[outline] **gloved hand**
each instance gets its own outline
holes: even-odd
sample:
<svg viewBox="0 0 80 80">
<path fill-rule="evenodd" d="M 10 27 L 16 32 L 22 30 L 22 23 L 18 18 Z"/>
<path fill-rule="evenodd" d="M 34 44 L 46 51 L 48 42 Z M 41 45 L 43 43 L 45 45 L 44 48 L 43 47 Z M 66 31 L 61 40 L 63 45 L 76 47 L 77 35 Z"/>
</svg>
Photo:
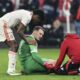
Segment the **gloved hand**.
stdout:
<svg viewBox="0 0 80 80">
<path fill-rule="evenodd" d="M 48 62 L 45 62 L 44 65 L 47 69 L 52 69 L 53 68 L 53 64 L 49 64 Z"/>
<path fill-rule="evenodd" d="M 54 68 L 55 64 L 56 64 L 56 60 L 49 59 L 49 60 L 44 63 L 44 66 L 49 70 L 53 68 Z"/>
</svg>

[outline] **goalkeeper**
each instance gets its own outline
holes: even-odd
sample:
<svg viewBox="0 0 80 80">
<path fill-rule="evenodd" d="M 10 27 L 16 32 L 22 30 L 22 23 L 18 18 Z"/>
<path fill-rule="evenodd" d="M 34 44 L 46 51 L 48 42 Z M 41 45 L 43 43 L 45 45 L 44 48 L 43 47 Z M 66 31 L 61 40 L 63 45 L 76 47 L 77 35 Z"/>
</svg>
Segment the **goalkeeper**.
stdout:
<svg viewBox="0 0 80 80">
<path fill-rule="evenodd" d="M 23 39 L 20 43 L 20 45 L 18 51 L 21 64 L 22 68 L 22 74 L 29 74 L 37 72 L 40 73 L 47 73 L 51 67 L 52 68 L 54 66 L 56 61 L 51 59 L 42 59 L 38 54 L 38 50 L 37 49 L 38 45 L 36 40 L 39 40 L 43 37 L 44 33 L 44 29 L 42 27 L 38 26 L 36 26 L 33 30 L 32 34 L 27 36 L 26 35 L 27 40 L 28 40 L 32 41 L 31 40 L 33 41 L 34 39 L 34 43 L 33 45 L 31 41 L 31 45 L 30 42 L 28 41 L 29 43 L 25 43 L 25 42 Z"/>
</svg>

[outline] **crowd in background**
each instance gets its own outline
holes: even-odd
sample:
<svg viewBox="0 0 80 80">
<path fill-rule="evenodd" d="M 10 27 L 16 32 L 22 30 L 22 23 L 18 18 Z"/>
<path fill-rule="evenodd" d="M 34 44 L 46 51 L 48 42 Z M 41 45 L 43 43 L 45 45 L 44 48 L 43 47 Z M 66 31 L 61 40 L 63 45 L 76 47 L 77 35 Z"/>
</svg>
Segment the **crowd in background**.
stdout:
<svg viewBox="0 0 80 80">
<path fill-rule="evenodd" d="M 64 37 L 64 27 L 66 27 L 61 24 L 64 22 L 65 22 L 65 18 L 62 16 L 60 19 L 59 16 L 60 16 L 59 11 L 59 6 L 60 8 L 59 4 L 60 0 L 0 0 L 0 17 L 7 13 L 8 12 L 10 12 L 17 9 L 24 9 L 28 10 L 41 9 L 44 11 L 45 15 L 45 19 L 43 27 L 45 28 L 45 33 L 44 37 L 39 44 L 41 45 L 52 46 L 59 46 Z M 74 23 L 77 34 L 79 34 L 80 36 L 80 14 L 79 16 L 80 10 L 80 0 L 72 0 L 71 5 L 71 10 L 70 8 L 71 16 L 71 22 L 72 22 Z M 28 33 L 31 33 L 32 30 L 35 25 L 33 24 L 29 24 L 29 28 L 28 26 L 27 29 L 26 29 Z"/>
</svg>

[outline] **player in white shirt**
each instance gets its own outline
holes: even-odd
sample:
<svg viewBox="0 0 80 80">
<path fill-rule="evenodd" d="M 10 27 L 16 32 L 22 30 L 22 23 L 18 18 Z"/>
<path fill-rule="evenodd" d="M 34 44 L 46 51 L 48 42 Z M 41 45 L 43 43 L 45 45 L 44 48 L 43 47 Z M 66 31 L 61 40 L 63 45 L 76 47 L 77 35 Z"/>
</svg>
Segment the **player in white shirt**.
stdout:
<svg viewBox="0 0 80 80">
<path fill-rule="evenodd" d="M 17 73 L 15 73 L 16 57 L 17 48 L 17 44 L 15 38 L 13 34 L 13 32 L 11 28 L 15 28 L 15 30 L 19 35 L 21 38 L 27 42 L 28 42 L 28 40 L 26 40 L 26 38 L 23 32 L 24 28 L 25 30 L 26 25 L 30 23 L 31 19 L 34 23 L 38 23 L 42 21 L 43 21 L 44 17 L 44 15 L 43 11 L 39 10 L 35 10 L 31 12 L 32 11 L 29 11 L 21 9 L 22 10 L 17 10 L 6 14 L 2 17 L 0 19 L 0 42 L 6 42 L 9 47 L 10 47 L 8 55 L 9 59 L 8 64 L 8 68 L 7 73 L 10 75 L 20 75 Z M 30 45 L 31 44 L 35 43 L 33 42 L 35 41 L 29 41 Z"/>
</svg>

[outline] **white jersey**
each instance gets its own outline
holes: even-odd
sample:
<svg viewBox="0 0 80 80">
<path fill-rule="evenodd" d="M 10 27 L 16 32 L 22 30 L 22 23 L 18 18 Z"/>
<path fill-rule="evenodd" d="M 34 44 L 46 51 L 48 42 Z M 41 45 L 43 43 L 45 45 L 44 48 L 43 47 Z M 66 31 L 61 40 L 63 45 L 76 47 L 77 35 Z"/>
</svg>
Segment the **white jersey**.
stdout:
<svg viewBox="0 0 80 80">
<path fill-rule="evenodd" d="M 11 40 L 15 40 L 14 33 L 13 35 L 13 30 L 11 28 L 16 26 L 21 22 L 25 27 L 31 20 L 32 16 L 32 12 L 25 10 L 17 10 L 6 14 L 2 17 L 0 19 L 0 42 L 4 42 L 5 40 L 10 41 Z"/>
<path fill-rule="evenodd" d="M 2 18 L 1 16 L 1 20 L 5 21 L 7 23 L 8 27 L 14 27 L 21 22 L 25 27 L 31 20 L 32 16 L 32 12 L 26 10 L 20 9 L 22 10 L 18 10 L 5 14 Z"/>
</svg>

